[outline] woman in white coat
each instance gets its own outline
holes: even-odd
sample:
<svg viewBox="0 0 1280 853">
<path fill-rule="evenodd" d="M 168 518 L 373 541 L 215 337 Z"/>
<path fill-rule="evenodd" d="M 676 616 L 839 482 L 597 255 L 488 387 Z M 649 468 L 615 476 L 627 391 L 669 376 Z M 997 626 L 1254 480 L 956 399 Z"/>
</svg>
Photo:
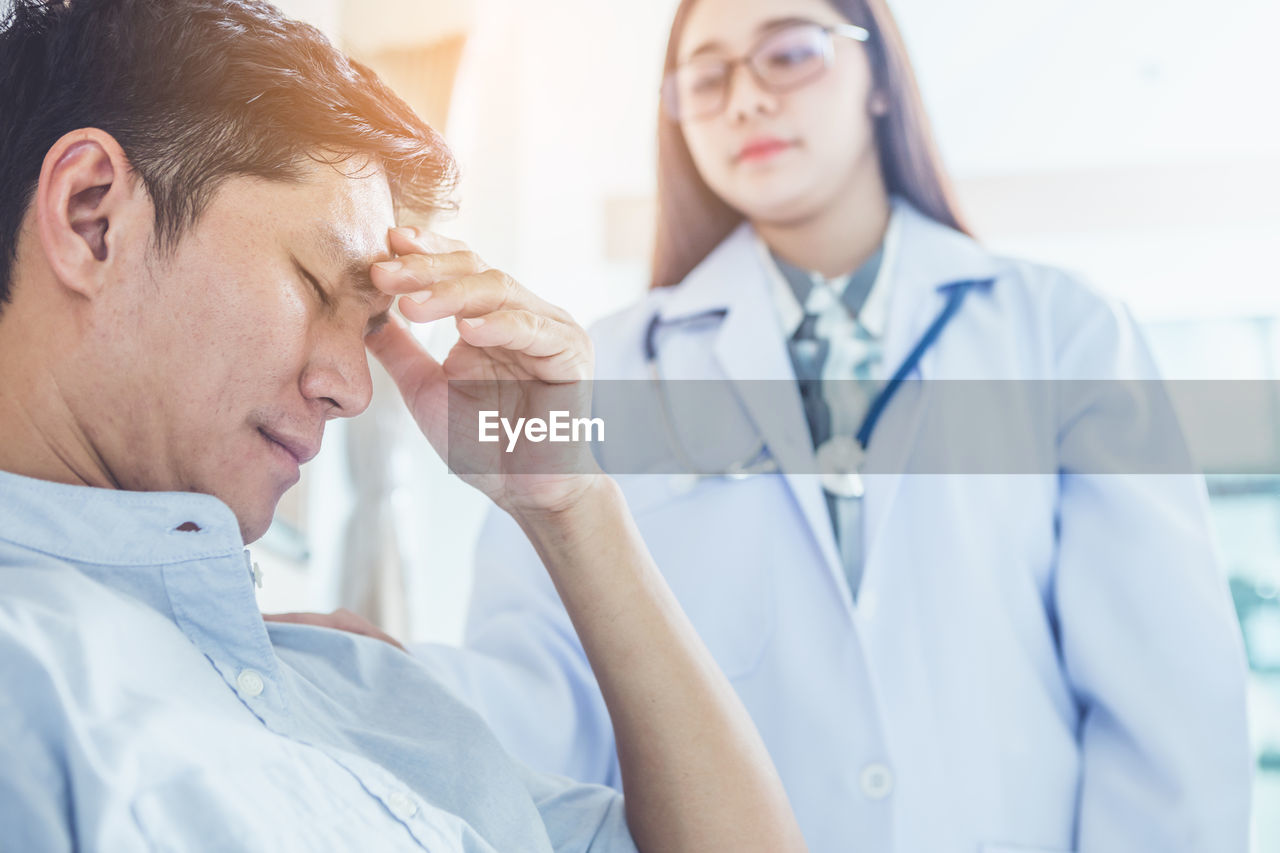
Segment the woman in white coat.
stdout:
<svg viewBox="0 0 1280 853">
<path fill-rule="evenodd" d="M 1067 469 L 1034 475 L 883 475 L 826 479 L 794 473 L 742 477 L 622 477 L 639 526 L 673 589 L 748 708 L 772 753 L 811 849 L 818 851 L 1223 853 L 1247 849 L 1250 782 L 1242 648 L 1210 534 L 1203 483 L 1195 476 L 1075 473 Z M 839 403 L 824 399 L 824 383 L 906 372 L 911 379 L 1154 379 L 1150 356 L 1126 311 L 1057 270 L 994 256 L 968 235 L 954 210 L 899 36 L 881 0 L 685 0 L 676 15 L 667 56 L 660 144 L 659 223 L 652 292 L 642 301 L 597 326 L 597 379 L 669 379 L 787 380 L 795 390 L 782 405 L 741 400 L 770 452 L 854 439 L 863 420 L 841 422 Z M 564 610 L 526 541 L 504 515 L 495 513 L 482 534 L 465 650 L 415 649 L 459 694 L 470 698 L 512 751 L 542 770 L 618 785 L 618 765 L 605 706 Z M 910 454 L 913 434 L 900 399 L 869 432 L 869 450 L 892 437 Z M 1080 412 L 1057 421 L 1081 429 Z"/>
</svg>

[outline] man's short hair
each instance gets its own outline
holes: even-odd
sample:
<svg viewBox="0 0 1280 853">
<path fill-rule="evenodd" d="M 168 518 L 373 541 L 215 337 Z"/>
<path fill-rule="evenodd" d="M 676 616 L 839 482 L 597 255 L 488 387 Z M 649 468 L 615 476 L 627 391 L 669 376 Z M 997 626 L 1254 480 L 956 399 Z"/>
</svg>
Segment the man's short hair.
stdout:
<svg viewBox="0 0 1280 853">
<path fill-rule="evenodd" d="M 444 141 L 365 66 L 342 55 L 316 28 L 290 19 L 261 0 L 16 0 L 0 27 L 0 311 L 10 299 L 19 228 L 32 199 L 46 152 L 66 133 L 82 127 L 97 127 L 116 138 L 154 203 L 156 247 L 172 247 L 195 222 L 222 182 L 234 176 L 253 176 L 286 182 L 298 180 L 308 159 L 361 168 L 370 163 L 384 168 L 397 208 L 426 214 L 448 204 L 457 171 Z"/>
</svg>

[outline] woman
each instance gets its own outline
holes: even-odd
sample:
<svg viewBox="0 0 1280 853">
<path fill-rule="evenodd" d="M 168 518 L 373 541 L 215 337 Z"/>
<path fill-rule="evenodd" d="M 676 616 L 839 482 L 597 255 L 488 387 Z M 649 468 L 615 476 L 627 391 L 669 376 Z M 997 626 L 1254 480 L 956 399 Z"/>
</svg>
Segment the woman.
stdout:
<svg viewBox="0 0 1280 853">
<path fill-rule="evenodd" d="M 664 574 L 752 714 L 776 762 L 811 849 L 822 851 L 1226 851 L 1246 848 L 1249 790 L 1242 656 L 1226 589 L 1215 561 L 1202 486 L 1196 478 L 1046 472 L 1038 476 L 875 476 L 859 477 L 859 451 L 889 441 L 915 453 L 901 398 L 871 427 L 834 388 L 902 374 L 919 379 L 1151 379 L 1156 369 L 1126 313 L 1057 270 L 995 257 L 967 235 L 939 163 L 901 41 L 882 0 L 685 0 L 677 12 L 666 57 L 660 137 L 659 223 L 651 292 L 644 300 L 594 330 L 600 379 L 671 379 L 786 380 L 786 397 L 740 401 L 773 458 L 800 439 L 835 469 L 827 476 L 635 477 L 625 483 L 630 504 Z M 465 654 L 430 648 L 414 650 L 484 714 L 510 749 L 538 768 L 618 785 L 617 759 L 603 702 L 560 602 L 516 528 L 496 514 L 483 534 Z M 1062 441 L 1080 425 L 1063 414 Z"/>
</svg>

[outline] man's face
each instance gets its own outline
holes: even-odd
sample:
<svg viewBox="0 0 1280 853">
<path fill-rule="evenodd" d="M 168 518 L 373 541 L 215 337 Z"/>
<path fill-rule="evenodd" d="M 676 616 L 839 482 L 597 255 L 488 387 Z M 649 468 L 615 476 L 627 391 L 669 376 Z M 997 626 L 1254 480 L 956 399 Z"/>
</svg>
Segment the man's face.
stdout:
<svg viewBox="0 0 1280 853">
<path fill-rule="evenodd" d="M 194 227 L 185 234 L 171 258 L 133 251 L 140 274 L 120 290 L 127 294 L 112 312 L 123 324 L 112 333 L 129 339 L 113 349 L 122 363 L 103 366 L 115 379 L 95 408 L 104 417 L 96 424 L 101 434 L 126 436 L 124 443 L 98 442 L 121 458 L 105 460 L 123 489 L 202 492 L 218 497 L 235 512 L 247 542 L 264 534 L 280 496 L 299 478 L 299 467 L 317 453 L 326 419 L 356 415 L 370 403 L 371 381 L 363 338 L 384 319 L 391 300 L 374 289 L 368 278 L 369 264 L 388 258 L 387 231 L 394 223 L 392 199 L 385 176 L 371 169 L 354 178 L 317 163 L 302 183 L 288 184 L 239 177 L 226 182 Z"/>
</svg>

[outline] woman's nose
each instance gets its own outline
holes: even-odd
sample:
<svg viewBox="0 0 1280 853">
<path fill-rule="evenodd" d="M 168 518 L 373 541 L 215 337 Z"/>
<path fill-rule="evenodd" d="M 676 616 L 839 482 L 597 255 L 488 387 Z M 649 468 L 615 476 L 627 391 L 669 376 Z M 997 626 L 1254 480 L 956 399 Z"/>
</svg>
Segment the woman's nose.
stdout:
<svg viewBox="0 0 1280 853">
<path fill-rule="evenodd" d="M 728 87 L 726 113 L 731 121 L 738 122 L 749 120 L 753 115 L 774 113 L 777 109 L 778 97 L 764 88 L 746 63 L 740 63 L 731 73 L 727 83 Z"/>
</svg>

